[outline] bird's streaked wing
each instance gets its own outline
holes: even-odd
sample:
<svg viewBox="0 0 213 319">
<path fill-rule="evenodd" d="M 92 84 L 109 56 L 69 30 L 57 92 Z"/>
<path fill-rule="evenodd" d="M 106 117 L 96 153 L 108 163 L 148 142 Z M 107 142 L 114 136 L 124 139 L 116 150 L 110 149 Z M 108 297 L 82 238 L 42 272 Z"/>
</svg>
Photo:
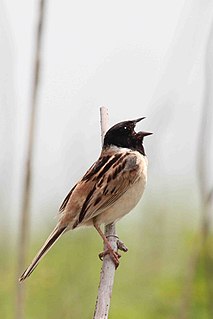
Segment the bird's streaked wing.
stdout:
<svg viewBox="0 0 213 319">
<path fill-rule="evenodd" d="M 78 202 L 82 203 L 75 218 L 73 228 L 77 227 L 80 224 L 88 221 L 98 215 L 109 207 L 128 190 L 128 188 L 140 177 L 138 171 L 137 156 L 133 153 L 128 152 L 124 153 L 119 153 L 103 156 L 89 169 L 82 179 L 71 191 L 65 199 L 61 206 L 65 211 L 69 210 L 75 202 L 75 197 L 78 197 Z"/>
</svg>

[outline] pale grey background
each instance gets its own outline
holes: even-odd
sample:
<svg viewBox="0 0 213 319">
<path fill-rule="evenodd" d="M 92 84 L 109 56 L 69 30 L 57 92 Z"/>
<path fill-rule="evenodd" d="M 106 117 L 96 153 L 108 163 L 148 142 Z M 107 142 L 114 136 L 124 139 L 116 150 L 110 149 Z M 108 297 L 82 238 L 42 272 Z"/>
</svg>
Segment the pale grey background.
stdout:
<svg viewBox="0 0 213 319">
<path fill-rule="evenodd" d="M 99 106 L 104 105 L 110 107 L 110 125 L 123 120 L 146 116 L 146 120 L 138 125 L 138 129 L 153 131 L 154 135 L 146 139 L 145 144 L 150 163 L 148 188 L 142 204 L 143 208 L 151 203 L 163 207 L 170 207 L 171 214 L 179 208 L 188 205 L 194 209 L 194 215 L 190 216 L 192 220 L 198 215 L 199 203 L 199 195 L 197 185 L 196 160 L 197 140 L 205 86 L 204 77 L 207 41 L 213 16 L 213 1 L 195 0 L 99 1 L 47 1 L 46 20 L 43 41 L 42 77 L 37 118 L 35 151 L 33 171 L 32 225 L 36 226 L 56 215 L 58 207 L 66 194 L 72 186 L 99 155 L 100 145 Z M 0 166 L 0 175 L 1 223 L 7 227 L 16 225 L 19 214 L 27 133 L 27 123 L 31 89 L 31 77 L 34 48 L 34 40 L 37 17 L 37 1 L 27 0 L 18 1 L 10 0 L 0 0 L 0 141 L 1 145 Z M 44 216 L 51 208 L 52 216 Z M 212 180 L 212 171 L 210 171 L 210 183 Z"/>
</svg>

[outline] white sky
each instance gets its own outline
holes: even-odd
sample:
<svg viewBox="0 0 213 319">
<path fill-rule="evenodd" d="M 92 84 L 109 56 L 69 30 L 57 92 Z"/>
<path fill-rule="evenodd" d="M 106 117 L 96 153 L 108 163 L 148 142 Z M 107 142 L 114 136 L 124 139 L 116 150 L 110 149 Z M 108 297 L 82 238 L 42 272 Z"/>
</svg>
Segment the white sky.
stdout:
<svg viewBox="0 0 213 319">
<path fill-rule="evenodd" d="M 155 132 L 145 143 L 150 163 L 150 189 L 145 196 L 145 200 L 150 200 L 150 196 L 156 197 L 162 193 L 162 185 L 171 192 L 170 198 L 173 202 L 173 189 L 179 189 L 183 183 L 190 185 L 196 182 L 195 169 L 195 149 L 202 98 L 203 76 L 203 54 L 212 18 L 213 4 L 209 1 L 198 0 L 100 1 L 47 1 L 46 20 L 43 41 L 43 66 L 36 132 L 33 184 L 33 221 L 39 220 L 49 206 L 57 211 L 58 206 L 75 181 L 79 178 L 97 157 L 100 149 L 99 126 L 99 105 L 107 105 L 110 109 L 110 124 L 147 115 L 147 120 L 138 127 Z M 9 181 L 3 192 L 4 197 L 10 197 L 11 209 L 18 216 L 19 211 L 23 161 L 26 142 L 26 122 L 30 99 L 31 75 L 38 1 L 26 0 L 19 1 L 9 0 L 0 0 L 0 66 L 2 71 L 0 78 L 0 99 L 3 95 L 0 111 L 3 116 L 2 136 L 8 135 L 11 143 L 5 143 L 4 138 L 0 139 L 5 150 L 2 162 L 6 168 L 0 172 L 4 181 L 9 179 L 7 174 L 9 165 L 13 167 Z M 196 196 L 196 192 L 191 198 L 192 203 Z M 3 110 L 7 100 L 7 111 Z"/>
</svg>

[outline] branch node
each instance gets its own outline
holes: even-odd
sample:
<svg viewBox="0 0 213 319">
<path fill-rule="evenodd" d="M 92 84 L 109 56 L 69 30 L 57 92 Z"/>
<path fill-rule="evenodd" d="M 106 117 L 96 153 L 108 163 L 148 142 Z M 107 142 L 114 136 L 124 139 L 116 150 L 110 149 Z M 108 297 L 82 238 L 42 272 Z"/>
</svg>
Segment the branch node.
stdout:
<svg viewBox="0 0 213 319">
<path fill-rule="evenodd" d="M 118 238 L 117 243 L 117 248 L 122 251 L 125 252 L 129 251 L 128 250 L 127 246 L 120 240 Z"/>
</svg>

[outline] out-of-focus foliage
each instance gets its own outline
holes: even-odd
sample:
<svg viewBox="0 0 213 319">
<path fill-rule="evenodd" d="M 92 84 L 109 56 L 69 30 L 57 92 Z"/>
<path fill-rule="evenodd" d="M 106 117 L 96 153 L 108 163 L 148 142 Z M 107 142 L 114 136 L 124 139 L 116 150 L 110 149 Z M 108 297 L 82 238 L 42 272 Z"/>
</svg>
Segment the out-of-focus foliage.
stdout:
<svg viewBox="0 0 213 319">
<path fill-rule="evenodd" d="M 174 221 L 167 211 L 159 211 L 157 217 L 153 210 L 147 210 L 139 222 L 129 216 L 118 225 L 118 231 L 121 238 L 127 245 L 130 251 L 126 254 L 122 253 L 121 263 L 116 273 L 110 312 L 110 318 L 123 319 L 133 318 L 137 319 L 158 318 L 163 319 L 180 318 L 180 310 L 182 306 L 184 293 L 186 286 L 189 262 L 198 238 L 198 231 L 192 231 L 190 226 L 184 218 Z M 102 249 L 101 240 L 94 229 L 85 229 L 66 234 L 44 259 L 32 275 L 26 282 L 27 289 L 26 318 L 37 319 L 49 318 L 53 319 L 64 318 L 92 318 L 96 297 L 101 265 L 97 255 Z M 211 299 L 213 276 L 213 236 L 208 239 L 208 253 L 200 257 L 199 268 L 195 275 L 192 287 L 192 297 L 190 310 L 186 317 L 188 319 L 212 319 L 211 306 Z M 16 262 L 15 258 L 17 254 L 14 248 L 8 245 L 6 241 L 1 246 L 1 256 L 0 271 L 1 275 L 0 298 L 0 317 L 7 319 L 14 318 L 15 280 Z M 49 228 L 46 233 L 42 230 L 33 241 L 29 254 L 29 262 L 50 230 Z M 186 216 L 192 212 L 184 211 L 176 213 Z M 208 265 L 208 274 L 206 271 Z"/>
</svg>

